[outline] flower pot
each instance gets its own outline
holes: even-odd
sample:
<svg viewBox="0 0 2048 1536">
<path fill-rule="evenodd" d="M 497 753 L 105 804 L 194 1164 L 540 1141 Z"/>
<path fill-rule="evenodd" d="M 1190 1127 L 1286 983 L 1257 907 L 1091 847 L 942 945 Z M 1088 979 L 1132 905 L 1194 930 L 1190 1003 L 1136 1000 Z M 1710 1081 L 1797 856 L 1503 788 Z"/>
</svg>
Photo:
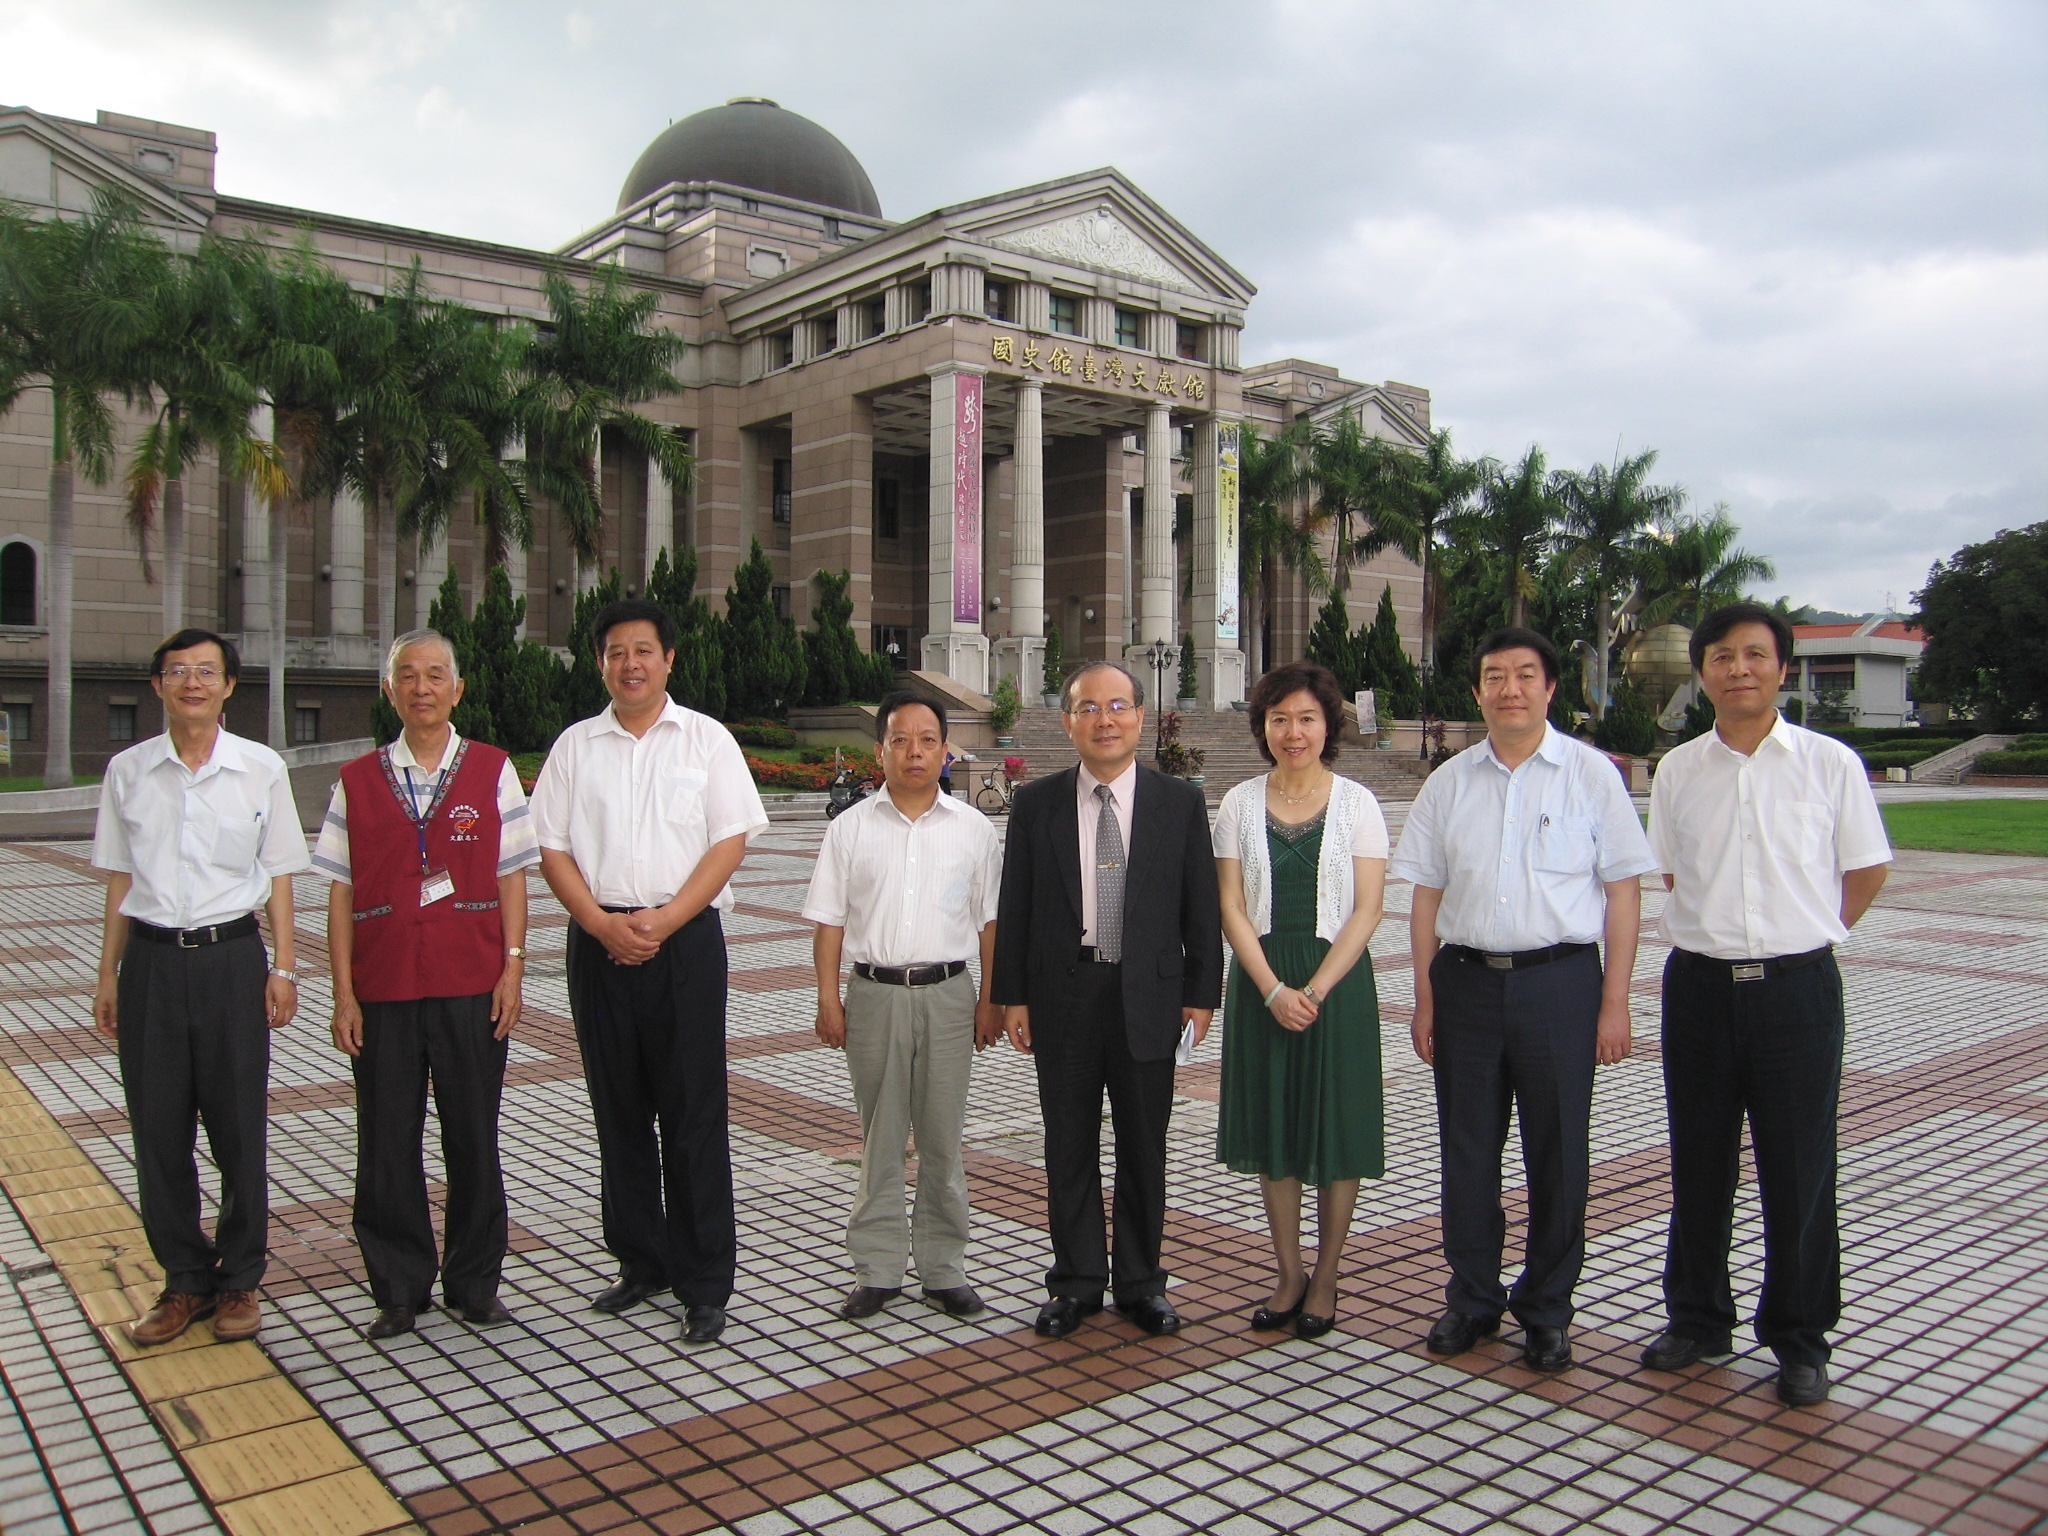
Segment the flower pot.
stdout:
<svg viewBox="0 0 2048 1536">
<path fill-rule="evenodd" d="M 1055 709 L 1059 707 L 1061 702 L 1061 694 L 1054 692 L 1049 692 L 1041 695 L 1042 706 L 1049 709 Z"/>
<path fill-rule="evenodd" d="M 1190 712 L 1196 710 L 1199 705 L 1199 698 L 1192 696 L 1181 696 L 1176 701 L 1177 708 L 1183 712 Z"/>
<path fill-rule="evenodd" d="M 995 738 L 997 747 L 1007 748 L 1014 745 L 1014 737 L 1009 734 L 998 733 Z"/>
<path fill-rule="evenodd" d="M 1205 777 L 1202 773 L 1197 773 L 1189 776 L 1187 782 L 1196 786 L 1202 786 L 1205 782 Z"/>
</svg>

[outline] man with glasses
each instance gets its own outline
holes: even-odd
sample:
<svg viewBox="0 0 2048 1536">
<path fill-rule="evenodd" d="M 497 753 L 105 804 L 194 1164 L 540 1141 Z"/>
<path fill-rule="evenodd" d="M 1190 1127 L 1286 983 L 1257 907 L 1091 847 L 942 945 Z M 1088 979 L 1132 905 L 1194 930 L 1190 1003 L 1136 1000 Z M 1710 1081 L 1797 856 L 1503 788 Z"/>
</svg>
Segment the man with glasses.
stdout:
<svg viewBox="0 0 2048 1536">
<path fill-rule="evenodd" d="M 1173 1097 L 1175 1054 L 1184 1036 L 1200 1042 L 1220 998 L 1223 970 L 1219 891 L 1201 790 L 1136 762 L 1144 725 L 1143 687 L 1122 664 L 1096 660 L 1067 680 L 1062 721 L 1079 754 L 1079 765 L 1021 787 L 1011 813 L 999 903 L 992 1000 L 1003 1005 L 1010 1042 L 1034 1058 L 1045 1132 L 1044 1150 L 1054 1262 L 1035 1330 L 1048 1338 L 1069 1335 L 1112 1294 L 1119 1310 L 1150 1335 L 1179 1329 L 1160 1258 L 1165 1206 L 1166 1138 Z M 1105 1243 L 1098 1148 L 1105 1091 L 1115 1139 L 1113 1240 Z"/>
<path fill-rule="evenodd" d="M 151 685 L 164 707 L 166 732 L 117 754 L 103 776 L 92 863 L 110 872 L 93 1009 L 97 1029 L 116 1044 L 134 1147 L 143 1227 L 166 1281 L 154 1306 L 130 1331 L 138 1345 L 164 1345 L 208 1315 L 221 1342 L 252 1338 L 261 1324 L 257 1291 L 266 1266 L 268 1032 L 288 1025 L 298 1007 L 291 875 L 309 864 L 285 765 L 274 750 L 228 733 L 221 716 L 239 675 L 236 647 L 212 632 L 186 628 L 163 642 L 152 657 Z M 201 1225 L 195 1137 L 202 1122 L 220 1179 L 218 1219 L 211 1239 Z M 253 909 L 267 912 L 277 963 L 266 956 Z"/>
<path fill-rule="evenodd" d="M 1439 1123 L 1447 1310 L 1426 1338 L 1427 1349 L 1444 1356 L 1467 1352 L 1511 1310 L 1524 1327 L 1523 1363 L 1546 1373 L 1569 1366 L 1573 1293 L 1583 1260 L 1590 1165 L 1590 1116 L 1595 1066 L 1624 1060 L 1632 1048 L 1629 988 L 1638 939 L 1641 876 L 1656 868 L 1632 802 L 1611 761 L 1550 727 L 1546 716 L 1559 676 L 1559 653 L 1543 635 L 1519 626 L 1487 634 L 1476 649 L 1469 678 L 1488 730 L 1486 741 L 1455 756 L 1427 779 L 1410 813 L 1389 873 L 1412 880 L 1411 943 L 1415 982 L 1414 1049 L 1434 1071 Z M 1518 1114 L 1529 1209 L 1524 1266 L 1511 1291 L 1503 1286 L 1502 1160 L 1512 1107 Z"/>
<path fill-rule="evenodd" d="M 400 635 L 387 657 L 383 690 L 404 724 L 399 739 L 342 767 L 313 857 L 315 870 L 331 879 L 327 928 L 334 995 L 333 1042 L 351 1061 L 357 1097 L 358 1155 L 353 1221 L 378 1313 L 365 1332 L 374 1341 L 410 1333 L 430 1303 L 438 1270 L 446 1309 L 474 1327 L 494 1326 L 512 1320 L 498 1293 L 508 1234 L 508 1210 L 498 1151 L 499 1112 L 511 1034 L 521 1011 L 528 870 L 540 862 L 531 816 L 515 770 L 504 751 L 457 735 L 449 722 L 466 689 L 451 643 L 431 628 Z M 421 1151 L 429 1081 L 438 1113 L 447 1187 L 444 1254 L 438 1262 Z"/>
</svg>

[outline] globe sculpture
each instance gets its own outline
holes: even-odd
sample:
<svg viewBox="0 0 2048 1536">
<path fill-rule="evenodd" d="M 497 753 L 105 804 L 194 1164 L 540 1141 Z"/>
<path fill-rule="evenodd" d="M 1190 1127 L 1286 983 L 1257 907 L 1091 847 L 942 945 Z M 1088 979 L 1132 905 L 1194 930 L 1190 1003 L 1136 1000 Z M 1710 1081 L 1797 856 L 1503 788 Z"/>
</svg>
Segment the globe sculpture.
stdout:
<svg viewBox="0 0 2048 1536">
<path fill-rule="evenodd" d="M 1687 689 L 1693 679 L 1689 657 L 1690 628 L 1669 622 L 1643 632 L 1629 641 L 1624 660 L 1624 675 L 1637 684 L 1653 713 L 1663 722 L 1681 689 Z"/>
</svg>

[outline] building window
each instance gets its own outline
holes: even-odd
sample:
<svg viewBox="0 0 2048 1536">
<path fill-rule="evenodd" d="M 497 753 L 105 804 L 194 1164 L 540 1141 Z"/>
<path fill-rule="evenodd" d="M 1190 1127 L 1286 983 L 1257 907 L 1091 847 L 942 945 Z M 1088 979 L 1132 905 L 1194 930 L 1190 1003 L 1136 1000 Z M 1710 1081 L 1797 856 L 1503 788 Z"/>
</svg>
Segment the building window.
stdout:
<svg viewBox="0 0 2048 1536">
<path fill-rule="evenodd" d="M 1198 361 L 1202 359 L 1203 327 L 1185 322 L 1176 322 L 1176 354 L 1182 359 Z"/>
<path fill-rule="evenodd" d="M 767 340 L 769 367 L 770 371 L 790 367 L 794 362 L 794 337 L 792 331 L 785 331 L 768 336 Z"/>
<path fill-rule="evenodd" d="M 876 298 L 864 302 L 861 306 L 863 321 L 863 340 L 881 337 L 887 331 L 887 304 L 884 298 Z"/>
<path fill-rule="evenodd" d="M 1190 426 L 1181 426 L 1176 433 L 1175 457 L 1184 460 L 1192 460 L 1194 452 L 1194 428 Z"/>
<path fill-rule="evenodd" d="M 32 740 L 33 705 L 25 702 L 15 702 L 4 705 L 4 714 L 7 725 L 10 747 L 22 747 Z"/>
<path fill-rule="evenodd" d="M 875 507 L 875 537 L 894 540 L 900 537 L 901 482 L 891 479 L 877 481 Z"/>
<path fill-rule="evenodd" d="M 909 285 L 909 308 L 908 323 L 922 322 L 930 316 L 932 301 L 932 281 L 927 278 Z"/>
<path fill-rule="evenodd" d="M 835 217 L 827 217 L 823 219 L 823 235 L 826 240 L 836 242 L 842 238 L 841 233 L 840 221 Z"/>
<path fill-rule="evenodd" d="M 784 458 L 777 458 L 772 461 L 771 509 L 773 521 L 780 524 L 790 524 L 792 513 L 792 460 Z"/>
<path fill-rule="evenodd" d="M 320 724 L 323 711 L 319 708 L 300 705 L 295 711 L 292 737 L 294 744 L 303 745 L 317 744 L 320 740 Z"/>
<path fill-rule="evenodd" d="M 838 329 L 838 318 L 836 312 L 821 319 L 816 322 L 817 348 L 819 354 L 826 354 L 837 350 L 839 344 Z"/>
<path fill-rule="evenodd" d="M 1011 305 L 1012 286 L 1004 283 L 990 282 L 985 285 L 985 314 L 990 319 L 1009 324 L 1014 318 Z"/>
<path fill-rule="evenodd" d="M 1141 315 L 1136 311 L 1120 307 L 1115 310 L 1115 344 L 1121 348 L 1136 349 L 1141 345 Z"/>
<path fill-rule="evenodd" d="M 1075 335 L 1079 333 L 1078 319 L 1079 301 L 1075 296 L 1054 293 L 1050 299 L 1050 328 L 1057 333 Z"/>
<path fill-rule="evenodd" d="M 778 619 L 789 621 L 792 615 L 792 588 L 787 585 L 777 585 L 772 588 L 772 599 L 774 611 Z"/>
<path fill-rule="evenodd" d="M 36 556 L 33 546 L 16 540 L 0 551 L 0 625 L 34 625 L 37 621 L 36 586 Z"/>
<path fill-rule="evenodd" d="M 108 740 L 116 742 L 131 742 L 136 739 L 137 723 L 137 705 L 130 703 L 110 703 L 108 711 Z"/>
</svg>

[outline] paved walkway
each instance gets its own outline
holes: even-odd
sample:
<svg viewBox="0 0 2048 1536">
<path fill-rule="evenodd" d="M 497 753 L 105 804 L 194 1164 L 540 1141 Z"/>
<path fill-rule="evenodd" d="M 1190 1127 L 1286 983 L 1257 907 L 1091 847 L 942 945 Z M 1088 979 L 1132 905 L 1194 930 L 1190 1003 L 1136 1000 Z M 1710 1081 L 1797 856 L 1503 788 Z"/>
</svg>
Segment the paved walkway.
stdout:
<svg viewBox="0 0 2048 1536">
<path fill-rule="evenodd" d="M 272 1264 L 262 1345 L 215 1346 L 204 1324 L 180 1347 L 139 1359 L 120 1329 L 156 1283 L 133 1213 L 134 1174 L 113 1056 L 85 1024 L 102 891 L 78 844 L 0 846 L 0 1435 L 0 1528 L 17 1532 L 223 1529 L 245 1536 L 388 1530 L 971 1532 L 1565 1531 L 1998 1532 L 2034 1527 L 2048 1503 L 2048 861 L 1909 853 L 1844 958 L 1852 1019 L 1841 1138 L 1847 1304 L 1831 1406 L 1801 1413 L 1778 1406 L 1754 1346 L 1723 1367 L 1647 1377 L 1633 1359 L 1657 1325 L 1666 1169 L 1655 1021 L 1661 949 L 1649 940 L 1637 968 L 1638 1054 L 1599 1080 L 1590 1250 L 1572 1371 L 1544 1380 L 1519 1367 L 1515 1333 L 1448 1364 L 1419 1347 L 1441 1299 L 1431 1090 L 1407 1047 L 1406 886 L 1372 947 L 1384 1005 L 1389 1177 L 1364 1188 L 1337 1333 L 1315 1344 L 1248 1333 L 1244 1320 L 1269 1283 L 1257 1188 L 1213 1162 L 1217 1044 L 1181 1073 L 1173 1136 L 1168 1241 L 1183 1334 L 1149 1341 L 1111 1315 L 1054 1344 L 1030 1332 L 1047 1254 L 1035 1095 L 1027 1062 L 1001 1047 L 978 1060 L 968 1126 L 977 1225 L 969 1265 L 992 1310 L 965 1323 L 903 1301 L 870 1326 L 837 1322 L 827 1310 L 849 1283 L 841 1235 L 857 1177 L 857 1130 L 842 1062 L 810 1037 L 809 932 L 795 917 L 823 824 L 784 821 L 765 834 L 743 868 L 732 921 L 732 1121 L 743 1258 L 732 1324 L 720 1347 L 687 1350 L 673 1303 L 607 1319 L 583 1305 L 613 1273 L 596 1237 L 597 1161 L 562 978 L 562 915 L 537 881 L 530 1010 L 515 1042 L 503 1133 L 514 1228 L 505 1292 L 519 1325 L 480 1334 L 438 1314 L 393 1347 L 360 1338 L 373 1310 L 349 1227 L 354 1129 L 349 1075 L 326 1041 L 327 991 L 318 932 L 301 931 L 306 1013 L 276 1044 L 272 1097 Z M 1760 1258 L 1753 1188 L 1738 1214 L 1738 1286 L 1753 1296 Z M 325 887 L 302 880 L 300 910 L 319 911 Z"/>
</svg>

